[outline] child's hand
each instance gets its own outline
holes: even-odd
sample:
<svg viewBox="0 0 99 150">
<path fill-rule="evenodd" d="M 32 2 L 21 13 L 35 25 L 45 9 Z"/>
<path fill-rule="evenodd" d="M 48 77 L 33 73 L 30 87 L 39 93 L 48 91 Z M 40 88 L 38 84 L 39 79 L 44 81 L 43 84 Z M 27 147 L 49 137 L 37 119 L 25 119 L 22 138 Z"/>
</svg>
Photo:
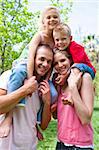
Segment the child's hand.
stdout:
<svg viewBox="0 0 99 150">
<path fill-rule="evenodd" d="M 77 74 L 75 73 L 73 69 L 71 69 L 70 77 L 69 75 L 67 82 L 68 80 L 68 85 L 70 89 L 75 87 L 76 85 L 78 88 L 79 84 L 80 82 L 81 84 L 81 78 L 83 73 L 81 72 L 80 72 Z"/>
<path fill-rule="evenodd" d="M 30 79 L 26 80 L 25 81 L 24 87 L 26 88 L 27 95 L 30 95 L 37 90 L 38 86 L 38 84 L 35 76 L 32 76 Z"/>
</svg>

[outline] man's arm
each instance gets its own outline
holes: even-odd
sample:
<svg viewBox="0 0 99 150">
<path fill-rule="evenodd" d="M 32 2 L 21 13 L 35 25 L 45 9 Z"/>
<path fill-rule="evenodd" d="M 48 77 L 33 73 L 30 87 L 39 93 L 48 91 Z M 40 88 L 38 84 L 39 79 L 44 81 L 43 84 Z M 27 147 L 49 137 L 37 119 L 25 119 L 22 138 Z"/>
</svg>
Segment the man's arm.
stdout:
<svg viewBox="0 0 99 150">
<path fill-rule="evenodd" d="M 11 93 L 6 95 L 3 95 L 0 94 L 1 95 L 0 98 L 0 114 L 9 112 L 10 110 L 16 106 L 16 105 L 20 100 L 21 99 L 25 97 L 34 92 L 37 88 L 37 82 L 35 78 L 36 77 L 31 77 L 27 82 L 27 83 L 17 90 Z M 0 93 L 1 93 L 5 93 L 6 94 L 6 91 L 7 90 L 0 89 Z"/>
<path fill-rule="evenodd" d="M 48 81 L 44 80 L 41 84 L 40 86 L 40 90 L 42 94 L 42 98 L 44 105 L 42 115 L 41 125 L 40 126 L 42 130 L 45 130 L 48 126 L 49 123 L 51 119 L 51 105 L 50 107 L 51 102 L 50 89 Z"/>
</svg>

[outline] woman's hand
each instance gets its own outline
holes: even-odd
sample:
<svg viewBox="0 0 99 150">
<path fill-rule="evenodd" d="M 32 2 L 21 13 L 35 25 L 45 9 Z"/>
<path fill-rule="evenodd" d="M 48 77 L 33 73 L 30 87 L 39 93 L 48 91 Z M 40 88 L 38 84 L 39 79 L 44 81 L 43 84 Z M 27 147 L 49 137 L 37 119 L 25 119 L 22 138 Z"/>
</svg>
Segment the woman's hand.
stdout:
<svg viewBox="0 0 99 150">
<path fill-rule="evenodd" d="M 51 97 L 50 92 L 50 88 L 49 84 L 47 80 L 42 80 L 44 81 L 40 83 L 39 87 L 39 91 L 41 94 L 43 102 L 49 104 L 51 103 Z"/>
</svg>

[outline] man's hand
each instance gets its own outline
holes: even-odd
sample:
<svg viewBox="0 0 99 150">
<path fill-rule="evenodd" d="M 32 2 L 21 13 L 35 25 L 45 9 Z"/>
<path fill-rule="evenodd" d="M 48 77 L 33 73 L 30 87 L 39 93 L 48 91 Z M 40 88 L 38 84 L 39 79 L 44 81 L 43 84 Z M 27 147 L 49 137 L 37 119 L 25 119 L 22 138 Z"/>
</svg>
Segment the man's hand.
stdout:
<svg viewBox="0 0 99 150">
<path fill-rule="evenodd" d="M 46 103 L 50 104 L 51 103 L 51 99 L 50 90 L 49 84 L 47 80 L 42 80 L 44 81 L 40 83 L 39 88 L 39 92 L 41 93 L 43 102 Z"/>
<path fill-rule="evenodd" d="M 26 89 L 27 95 L 30 95 L 37 90 L 38 86 L 38 84 L 35 76 L 32 76 L 30 79 L 26 80 L 25 81 L 24 86 Z"/>
</svg>

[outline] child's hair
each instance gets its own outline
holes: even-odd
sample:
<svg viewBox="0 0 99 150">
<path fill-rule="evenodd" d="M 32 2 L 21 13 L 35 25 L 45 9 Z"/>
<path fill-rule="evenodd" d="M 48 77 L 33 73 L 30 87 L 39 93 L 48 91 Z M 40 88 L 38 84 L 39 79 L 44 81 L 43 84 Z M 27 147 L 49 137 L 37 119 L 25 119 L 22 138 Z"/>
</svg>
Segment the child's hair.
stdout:
<svg viewBox="0 0 99 150">
<path fill-rule="evenodd" d="M 41 23 L 41 27 L 44 28 L 43 26 L 44 22 L 43 23 L 44 19 L 46 13 L 47 15 L 47 12 L 51 10 L 55 10 L 57 13 L 60 19 L 60 13 L 57 7 L 53 6 L 49 6 L 45 8 L 41 15 L 40 19 Z"/>
<path fill-rule="evenodd" d="M 61 32 L 59 33 L 63 32 L 66 33 L 67 36 L 71 36 L 71 30 L 69 26 L 67 24 L 63 23 L 59 23 L 58 26 L 57 24 L 53 31 L 53 37 L 55 32 L 56 33 Z"/>
</svg>

